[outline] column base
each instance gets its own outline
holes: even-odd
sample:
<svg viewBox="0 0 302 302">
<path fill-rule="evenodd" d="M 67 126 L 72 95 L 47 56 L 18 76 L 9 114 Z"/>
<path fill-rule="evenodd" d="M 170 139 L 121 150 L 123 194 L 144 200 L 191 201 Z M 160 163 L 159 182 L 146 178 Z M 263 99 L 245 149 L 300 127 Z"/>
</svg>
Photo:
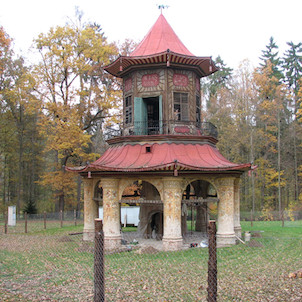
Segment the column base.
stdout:
<svg viewBox="0 0 302 302">
<path fill-rule="evenodd" d="M 163 245 L 163 250 L 166 251 L 176 251 L 182 249 L 183 245 L 183 239 L 182 237 L 178 237 L 176 238 L 164 238 L 162 239 Z"/>
<path fill-rule="evenodd" d="M 83 241 L 94 241 L 95 235 L 95 230 L 94 228 L 92 229 L 84 229 L 83 232 Z"/>
<path fill-rule="evenodd" d="M 236 236 L 240 238 L 242 238 L 242 230 L 241 226 L 236 226 L 238 227 L 234 227 L 234 231 Z"/>
<path fill-rule="evenodd" d="M 218 234 L 217 232 L 216 238 L 217 246 L 224 246 L 231 245 L 235 245 L 236 243 L 235 233 L 225 234 Z"/>
<path fill-rule="evenodd" d="M 106 236 L 105 234 L 104 241 L 104 246 L 105 250 L 109 250 L 120 249 L 121 245 L 121 235 L 111 236 Z"/>
</svg>

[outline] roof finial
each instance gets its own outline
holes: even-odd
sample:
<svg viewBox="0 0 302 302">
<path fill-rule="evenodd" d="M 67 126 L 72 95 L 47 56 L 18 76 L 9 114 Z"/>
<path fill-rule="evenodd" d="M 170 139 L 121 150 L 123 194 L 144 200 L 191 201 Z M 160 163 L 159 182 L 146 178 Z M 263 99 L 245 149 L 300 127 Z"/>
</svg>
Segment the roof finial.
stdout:
<svg viewBox="0 0 302 302">
<path fill-rule="evenodd" d="M 162 15 L 162 10 L 170 7 L 167 5 L 160 4 L 162 5 L 158 5 L 158 9 L 160 9 Z"/>
</svg>

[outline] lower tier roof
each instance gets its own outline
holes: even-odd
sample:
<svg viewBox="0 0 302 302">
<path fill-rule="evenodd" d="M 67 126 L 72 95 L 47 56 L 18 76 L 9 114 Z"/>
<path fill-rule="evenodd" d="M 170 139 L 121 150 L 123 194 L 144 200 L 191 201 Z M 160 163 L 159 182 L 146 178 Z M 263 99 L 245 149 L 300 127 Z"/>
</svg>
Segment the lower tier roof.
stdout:
<svg viewBox="0 0 302 302">
<path fill-rule="evenodd" d="M 148 171 L 169 170 L 182 170 L 215 172 L 220 171 L 239 171 L 243 172 L 251 169 L 251 164 L 240 164 L 232 163 L 222 156 L 216 147 L 210 144 L 204 144 L 164 143 L 155 143 L 147 144 L 131 144 L 111 146 L 98 160 L 86 166 L 74 168 L 70 167 L 66 170 L 77 172 L 109 171 L 128 172 Z"/>
</svg>

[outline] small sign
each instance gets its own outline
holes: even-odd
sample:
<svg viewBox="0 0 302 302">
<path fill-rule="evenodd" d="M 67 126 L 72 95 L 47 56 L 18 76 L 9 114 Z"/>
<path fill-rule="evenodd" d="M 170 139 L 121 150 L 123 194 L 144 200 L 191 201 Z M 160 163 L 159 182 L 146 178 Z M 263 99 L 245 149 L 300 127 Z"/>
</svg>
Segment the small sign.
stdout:
<svg viewBox="0 0 302 302">
<path fill-rule="evenodd" d="M 16 206 L 9 206 L 8 209 L 8 226 L 16 226 Z"/>
<path fill-rule="evenodd" d="M 159 83 L 159 75 L 154 73 L 155 74 L 147 74 L 142 76 L 142 86 L 145 87 L 154 87 L 158 85 Z"/>
<path fill-rule="evenodd" d="M 173 76 L 173 84 L 176 86 L 180 86 L 184 87 L 188 86 L 188 81 L 189 83 L 188 77 L 187 75 L 175 73 Z"/>
</svg>

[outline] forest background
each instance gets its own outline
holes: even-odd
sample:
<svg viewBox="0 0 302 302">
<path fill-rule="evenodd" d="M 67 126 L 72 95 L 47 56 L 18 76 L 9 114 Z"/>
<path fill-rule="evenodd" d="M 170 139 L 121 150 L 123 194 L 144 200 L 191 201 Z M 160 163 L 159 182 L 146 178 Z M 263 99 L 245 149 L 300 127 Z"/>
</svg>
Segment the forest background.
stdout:
<svg viewBox="0 0 302 302">
<path fill-rule="evenodd" d="M 103 67 L 118 57 L 119 54 L 126 55 L 136 46 L 133 40 L 126 40 L 122 43 L 109 43 L 99 23 L 83 22 L 82 13 L 77 10 L 75 19 L 65 25 L 52 28 L 45 34 L 40 34 L 33 44 L 40 55 L 39 60 L 30 66 L 25 59 L 14 52 L 13 41 L 4 28 L 0 26 L 0 212 L 4 211 L 8 205 L 16 205 L 18 213 L 25 211 L 29 213 L 75 209 L 79 211 L 83 208 L 81 177 L 65 171 L 65 166 L 81 166 L 98 158 L 107 147 L 104 139 L 106 128 L 122 122 L 122 98 L 121 81 L 104 72 Z M 202 93 L 202 120 L 211 122 L 218 127 L 219 139 L 218 148 L 225 157 L 236 163 L 245 163 L 250 162 L 258 168 L 243 175 L 241 183 L 241 211 L 261 211 L 263 219 L 271 219 L 273 211 L 302 212 L 301 178 L 302 172 L 302 43 L 287 42 L 287 49 L 283 54 L 279 54 L 278 47 L 272 36 L 259 59 L 259 66 L 253 69 L 248 60 L 243 61 L 237 70 L 231 70 L 219 55 L 214 61 L 219 71 L 201 81 Z"/>
</svg>

